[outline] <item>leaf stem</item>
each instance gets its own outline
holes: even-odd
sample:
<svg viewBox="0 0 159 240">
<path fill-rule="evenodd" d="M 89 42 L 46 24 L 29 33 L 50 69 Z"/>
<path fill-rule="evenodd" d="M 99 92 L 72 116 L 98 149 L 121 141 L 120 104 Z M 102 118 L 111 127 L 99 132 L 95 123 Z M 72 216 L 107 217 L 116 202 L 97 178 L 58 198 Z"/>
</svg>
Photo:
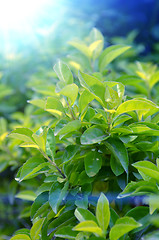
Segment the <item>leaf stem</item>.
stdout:
<svg viewBox="0 0 159 240">
<path fill-rule="evenodd" d="M 76 118 L 69 103 L 68 104 L 68 100 L 66 100 L 67 105 L 69 109 L 72 119 L 75 120 Z"/>
<path fill-rule="evenodd" d="M 50 159 L 43 151 L 40 151 L 44 157 L 46 159 L 53 165 L 62 176 L 63 178 L 67 178 L 66 177 L 62 172 L 61 169 L 57 166 L 55 162 Z"/>
</svg>

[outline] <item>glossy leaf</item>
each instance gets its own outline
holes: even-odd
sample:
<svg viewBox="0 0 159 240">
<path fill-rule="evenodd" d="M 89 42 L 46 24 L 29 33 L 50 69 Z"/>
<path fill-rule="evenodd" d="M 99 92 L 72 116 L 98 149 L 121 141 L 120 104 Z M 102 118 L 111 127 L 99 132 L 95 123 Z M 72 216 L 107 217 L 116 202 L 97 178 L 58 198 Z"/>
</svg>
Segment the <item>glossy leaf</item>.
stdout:
<svg viewBox="0 0 159 240">
<path fill-rule="evenodd" d="M 94 98 L 94 97 L 88 90 L 84 90 L 80 96 L 79 101 L 79 108 L 81 115 L 82 115 L 85 110 L 86 110 L 88 105 Z"/>
<path fill-rule="evenodd" d="M 99 59 L 99 68 L 101 72 L 104 70 L 107 65 L 120 55 L 126 51 L 130 48 L 130 46 L 114 45 L 115 46 L 111 46 L 105 49 L 102 53 Z"/>
<path fill-rule="evenodd" d="M 68 122 L 58 133 L 58 135 L 62 135 L 78 130 L 81 126 L 81 122 L 78 120 L 73 120 L 75 121 Z"/>
<path fill-rule="evenodd" d="M 98 200 L 96 210 L 96 217 L 99 225 L 103 231 L 104 233 L 105 234 L 109 224 L 110 218 L 109 202 L 105 195 L 102 192 Z"/>
<path fill-rule="evenodd" d="M 130 100 L 124 102 L 118 107 L 116 111 L 116 115 L 117 115 L 130 112 L 131 111 L 135 111 L 142 110 L 143 114 L 145 114 L 150 111 L 154 112 L 153 113 L 153 114 L 158 111 L 159 108 L 154 103 L 150 101 L 146 101 L 145 99 L 136 99 L 138 98 Z"/>
<path fill-rule="evenodd" d="M 158 191 L 157 187 L 155 183 L 150 181 L 142 181 L 136 182 L 132 181 L 129 183 L 128 184 L 124 190 L 124 191 L 119 194 L 118 198 L 126 197 L 130 196 L 143 195 L 157 192 Z"/>
<path fill-rule="evenodd" d="M 56 65 L 55 63 L 54 70 L 56 73 L 59 79 L 67 84 L 72 84 L 73 82 L 73 76 L 69 68 L 66 64 L 61 61 L 59 61 Z"/>
<path fill-rule="evenodd" d="M 91 56 L 91 51 L 88 46 L 84 43 L 79 41 L 70 41 L 69 44 L 77 49 L 87 57 L 90 58 Z"/>
<path fill-rule="evenodd" d="M 79 77 L 78 75 L 81 85 L 90 92 L 99 103 L 103 106 L 105 106 L 105 89 L 104 85 L 101 81 L 94 77 L 84 73 L 80 72 L 79 73 Z"/>
<path fill-rule="evenodd" d="M 77 231 L 90 232 L 98 235 L 101 236 L 103 235 L 102 230 L 97 224 L 96 222 L 90 220 L 88 221 L 84 221 L 80 223 L 73 228 L 73 230 Z"/>
<path fill-rule="evenodd" d="M 146 175 L 152 178 L 153 179 L 155 179 L 158 183 L 159 181 L 159 170 L 156 165 L 150 162 L 145 160 L 146 161 L 139 161 L 133 164 L 132 165 L 140 171 L 138 172 L 142 172 Z"/>
<path fill-rule="evenodd" d="M 113 172 L 113 173 L 117 176 L 121 175 L 124 171 L 124 169 L 118 159 L 113 156 L 111 156 L 110 161 L 110 165 Z"/>
<path fill-rule="evenodd" d="M 63 112 L 65 111 L 63 106 L 61 102 L 59 101 L 60 100 L 54 97 L 48 97 L 46 103 L 45 110 L 49 112 L 57 117 L 62 116 Z"/>
<path fill-rule="evenodd" d="M 58 208 L 60 205 L 64 197 L 66 196 L 67 192 L 67 191 L 69 184 L 67 181 L 63 187 L 63 184 L 62 184 L 58 182 L 54 182 L 50 190 L 49 196 L 49 200 L 50 206 L 51 206 L 53 211 L 57 214 Z"/>
<path fill-rule="evenodd" d="M 119 219 L 118 219 L 113 227 L 111 228 L 109 236 L 110 238 L 110 240 L 117 240 L 125 234 L 131 231 L 136 228 L 140 227 L 141 225 L 140 223 L 136 222 L 133 218 L 129 217 L 124 217 Z"/>
<path fill-rule="evenodd" d="M 108 86 L 106 86 L 105 95 L 105 100 L 108 105 L 111 109 L 116 108 L 119 104 L 119 100 L 120 102 L 119 98 L 118 93 L 114 90 Z"/>
<path fill-rule="evenodd" d="M 42 219 L 38 219 L 33 225 L 30 231 L 30 233 L 32 240 L 36 240 L 40 239 L 40 235 L 39 235 L 41 231 L 42 226 L 44 221 L 43 217 Z"/>
<path fill-rule="evenodd" d="M 107 137 L 108 139 L 108 135 L 107 133 L 103 131 L 103 129 L 97 126 L 92 126 L 94 127 L 91 127 L 84 132 L 81 137 L 81 144 L 85 145 L 90 144 L 92 144 L 100 142 L 106 139 Z"/>
<path fill-rule="evenodd" d="M 24 234 L 18 234 L 14 236 L 9 240 L 31 240 L 31 239 L 28 235 Z"/>
<path fill-rule="evenodd" d="M 79 150 L 79 146 L 74 145 L 70 145 L 66 147 L 65 150 L 65 151 L 62 158 L 62 162 L 65 163 L 71 160 L 75 155 L 78 151 Z"/>
<path fill-rule="evenodd" d="M 16 196 L 14 197 L 19 198 L 24 200 L 33 201 L 36 199 L 36 195 L 33 191 L 29 190 L 23 190 L 25 191 L 21 191 L 17 194 L 16 195 Z"/>
<path fill-rule="evenodd" d="M 9 136 L 10 137 L 23 141 L 28 142 L 35 142 L 32 136 L 33 135 L 33 131 L 29 130 L 31 129 L 25 128 L 17 128 L 17 129 L 12 131 Z"/>
<path fill-rule="evenodd" d="M 109 137 L 111 138 L 106 139 L 105 143 L 108 148 L 111 152 L 118 163 L 120 163 L 122 167 L 123 167 L 127 174 L 128 172 L 128 166 L 129 162 L 128 155 L 127 151 L 123 143 L 120 139 L 116 138 L 115 138 Z"/>
<path fill-rule="evenodd" d="M 57 232 L 56 230 L 55 236 L 57 237 L 71 239 L 75 239 L 77 234 L 75 231 L 73 231 L 71 226 L 67 226 L 60 228 Z"/>
<path fill-rule="evenodd" d="M 37 197 L 31 207 L 31 219 L 33 219 L 35 215 L 41 206 L 47 202 L 48 200 L 48 192 L 44 192 L 39 195 Z"/>
<path fill-rule="evenodd" d="M 97 222 L 96 218 L 89 210 L 81 208 L 77 208 L 75 211 L 75 215 L 77 219 L 81 222 L 86 221 L 91 221 L 89 220 L 96 222 Z"/>
<path fill-rule="evenodd" d="M 39 171 L 46 166 L 48 166 L 48 163 L 43 160 L 42 158 L 37 157 L 33 157 L 31 158 L 24 163 L 21 169 L 20 174 L 20 178 L 18 180 L 20 181 L 34 177 L 35 174 Z"/>
<path fill-rule="evenodd" d="M 47 132 L 46 141 L 46 153 L 49 157 L 50 155 L 52 159 L 54 159 L 55 153 L 56 144 L 55 139 L 54 132 L 50 127 Z"/>
<path fill-rule="evenodd" d="M 97 152 L 96 151 L 92 151 L 90 152 L 86 155 L 84 159 L 85 169 L 88 176 L 91 177 L 95 176 L 99 171 L 102 165 L 102 159 L 101 155 Z"/>
<path fill-rule="evenodd" d="M 63 227 L 63 226 L 67 226 L 69 224 L 70 220 L 73 221 L 71 220 L 75 221 L 74 212 L 74 210 L 71 210 L 64 212 L 59 215 L 57 216 L 59 217 L 54 218 L 48 226 L 48 233 L 55 230 L 55 229 L 59 228 L 59 229 Z"/>
<path fill-rule="evenodd" d="M 71 103 L 71 105 L 73 105 L 78 95 L 78 87 L 77 85 L 73 83 L 74 84 L 70 84 L 64 87 L 59 93 L 69 98 Z"/>
</svg>

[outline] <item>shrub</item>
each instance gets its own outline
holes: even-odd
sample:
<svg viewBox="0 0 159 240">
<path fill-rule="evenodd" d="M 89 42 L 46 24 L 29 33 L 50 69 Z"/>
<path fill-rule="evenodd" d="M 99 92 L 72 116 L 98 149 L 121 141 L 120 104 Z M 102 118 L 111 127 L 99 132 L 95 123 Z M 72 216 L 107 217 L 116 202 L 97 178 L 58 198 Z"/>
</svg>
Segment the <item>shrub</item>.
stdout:
<svg viewBox="0 0 159 240">
<path fill-rule="evenodd" d="M 149 239 L 153 236 L 158 236 L 158 216 L 157 212 L 158 206 L 159 162 L 158 158 L 159 114 L 159 106 L 154 102 L 156 95 L 151 93 L 158 80 L 158 73 L 152 73 L 153 77 L 146 78 L 138 72 L 139 77 L 123 74 L 119 78 L 119 74 L 109 73 L 107 66 L 115 59 L 129 49 L 129 46 L 116 45 L 108 47 L 103 52 L 104 38 L 98 30 L 93 29 L 86 42 L 73 41 L 69 43 L 82 53 L 68 61 L 78 75 L 72 74 L 68 65 L 60 61 L 53 67 L 59 79 L 55 90 L 46 98 L 31 99 L 29 103 L 40 108 L 38 113 L 42 114 L 44 121 L 42 126 L 38 129 L 31 130 L 30 128 L 20 127 L 11 132 L 9 136 L 20 141 L 20 147 L 33 148 L 30 158 L 24 163 L 17 173 L 16 180 L 22 184 L 22 191 L 18 193 L 17 197 L 33 201 L 30 211 L 32 225 L 31 229 L 22 229 L 17 231 L 11 240 L 21 239 L 25 240 L 50 239 L 93 239 L 108 239 L 112 240 L 121 239 L 140 239 L 145 235 L 144 239 Z M 35 179 L 39 184 L 31 186 Z"/>
</svg>

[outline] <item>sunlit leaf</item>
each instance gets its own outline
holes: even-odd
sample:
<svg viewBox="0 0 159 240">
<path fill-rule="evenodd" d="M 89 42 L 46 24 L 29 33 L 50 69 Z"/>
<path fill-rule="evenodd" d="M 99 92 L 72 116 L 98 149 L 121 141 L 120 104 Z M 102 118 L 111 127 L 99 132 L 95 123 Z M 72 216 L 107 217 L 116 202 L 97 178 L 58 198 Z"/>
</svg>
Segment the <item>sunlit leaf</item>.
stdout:
<svg viewBox="0 0 159 240">
<path fill-rule="evenodd" d="M 109 224 L 110 218 L 109 202 L 105 195 L 102 192 L 98 200 L 96 210 L 96 215 L 99 226 L 100 226 L 104 233 L 105 234 Z"/>
<path fill-rule="evenodd" d="M 73 76 L 69 68 L 66 64 L 61 61 L 59 61 L 56 65 L 55 63 L 54 70 L 56 73 L 59 79 L 67 84 L 72 84 L 73 82 Z"/>
<path fill-rule="evenodd" d="M 78 93 L 78 87 L 77 85 L 73 83 L 74 84 L 70 84 L 64 87 L 59 93 L 69 98 L 71 102 L 71 105 L 73 105 L 77 97 Z"/>
<path fill-rule="evenodd" d="M 100 236 L 104 235 L 102 234 L 102 230 L 97 224 L 97 223 L 91 220 L 87 221 L 84 221 L 80 223 L 73 228 L 73 230 L 77 231 L 90 232 L 98 235 Z"/>
<path fill-rule="evenodd" d="M 92 144 L 100 142 L 106 139 L 107 137 L 108 139 L 108 134 L 105 132 L 104 132 L 102 128 L 97 126 L 93 126 L 91 127 L 84 132 L 81 137 L 81 144 L 85 145 L 90 144 Z"/>
<path fill-rule="evenodd" d="M 133 218 L 129 217 L 125 217 L 118 219 L 113 227 L 111 228 L 109 236 L 110 238 L 110 240 L 118 240 L 120 237 L 134 229 L 140 227 L 141 225 L 140 223 L 136 222 Z"/>
<path fill-rule="evenodd" d="M 115 46 L 111 46 L 105 49 L 102 53 L 99 59 L 99 68 L 101 72 L 104 70 L 107 65 L 120 55 L 126 51 L 130 48 L 130 46 L 114 45 Z"/>
</svg>

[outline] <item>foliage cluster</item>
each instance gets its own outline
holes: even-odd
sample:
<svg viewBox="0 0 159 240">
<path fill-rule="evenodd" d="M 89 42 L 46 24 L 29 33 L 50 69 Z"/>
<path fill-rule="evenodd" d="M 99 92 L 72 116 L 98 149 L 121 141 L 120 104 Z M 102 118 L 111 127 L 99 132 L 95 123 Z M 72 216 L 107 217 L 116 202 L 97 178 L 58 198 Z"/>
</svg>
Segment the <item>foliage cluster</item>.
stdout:
<svg viewBox="0 0 159 240">
<path fill-rule="evenodd" d="M 13 123 L 15 129 L 9 135 L 10 139 L 6 138 L 7 133 L 5 120 L 1 118 L 1 139 L 3 148 L 7 146 L 6 152 L 10 150 L 10 165 L 17 167 L 17 159 L 23 159 L 23 164 L 18 171 L 16 179 L 19 184 L 19 191 L 16 195 L 16 198 L 33 201 L 33 205 L 27 204 L 20 216 L 26 218 L 31 217 L 32 225 L 30 229 L 26 227 L 17 231 L 11 239 L 35 240 L 68 239 L 82 240 L 87 239 L 108 239 L 112 240 L 137 239 L 157 239 L 159 234 L 158 229 L 158 208 L 159 161 L 158 157 L 159 153 L 159 121 L 158 92 L 159 72 L 156 65 L 145 63 L 129 64 L 124 61 L 124 57 L 120 57 L 120 61 L 114 60 L 122 54 L 127 55 L 131 50 L 131 46 L 113 45 L 104 49 L 104 37 L 97 29 L 93 29 L 85 41 L 69 41 L 70 45 L 80 51 L 65 59 L 67 63 L 60 61 L 53 67 L 58 78 L 52 83 L 34 87 L 35 93 L 24 114 L 18 113 L 14 114 L 16 120 L 21 119 L 21 124 Z M 5 161 L 0 161 L 5 165 Z M 33 118 L 29 119 L 32 114 Z"/>
</svg>

